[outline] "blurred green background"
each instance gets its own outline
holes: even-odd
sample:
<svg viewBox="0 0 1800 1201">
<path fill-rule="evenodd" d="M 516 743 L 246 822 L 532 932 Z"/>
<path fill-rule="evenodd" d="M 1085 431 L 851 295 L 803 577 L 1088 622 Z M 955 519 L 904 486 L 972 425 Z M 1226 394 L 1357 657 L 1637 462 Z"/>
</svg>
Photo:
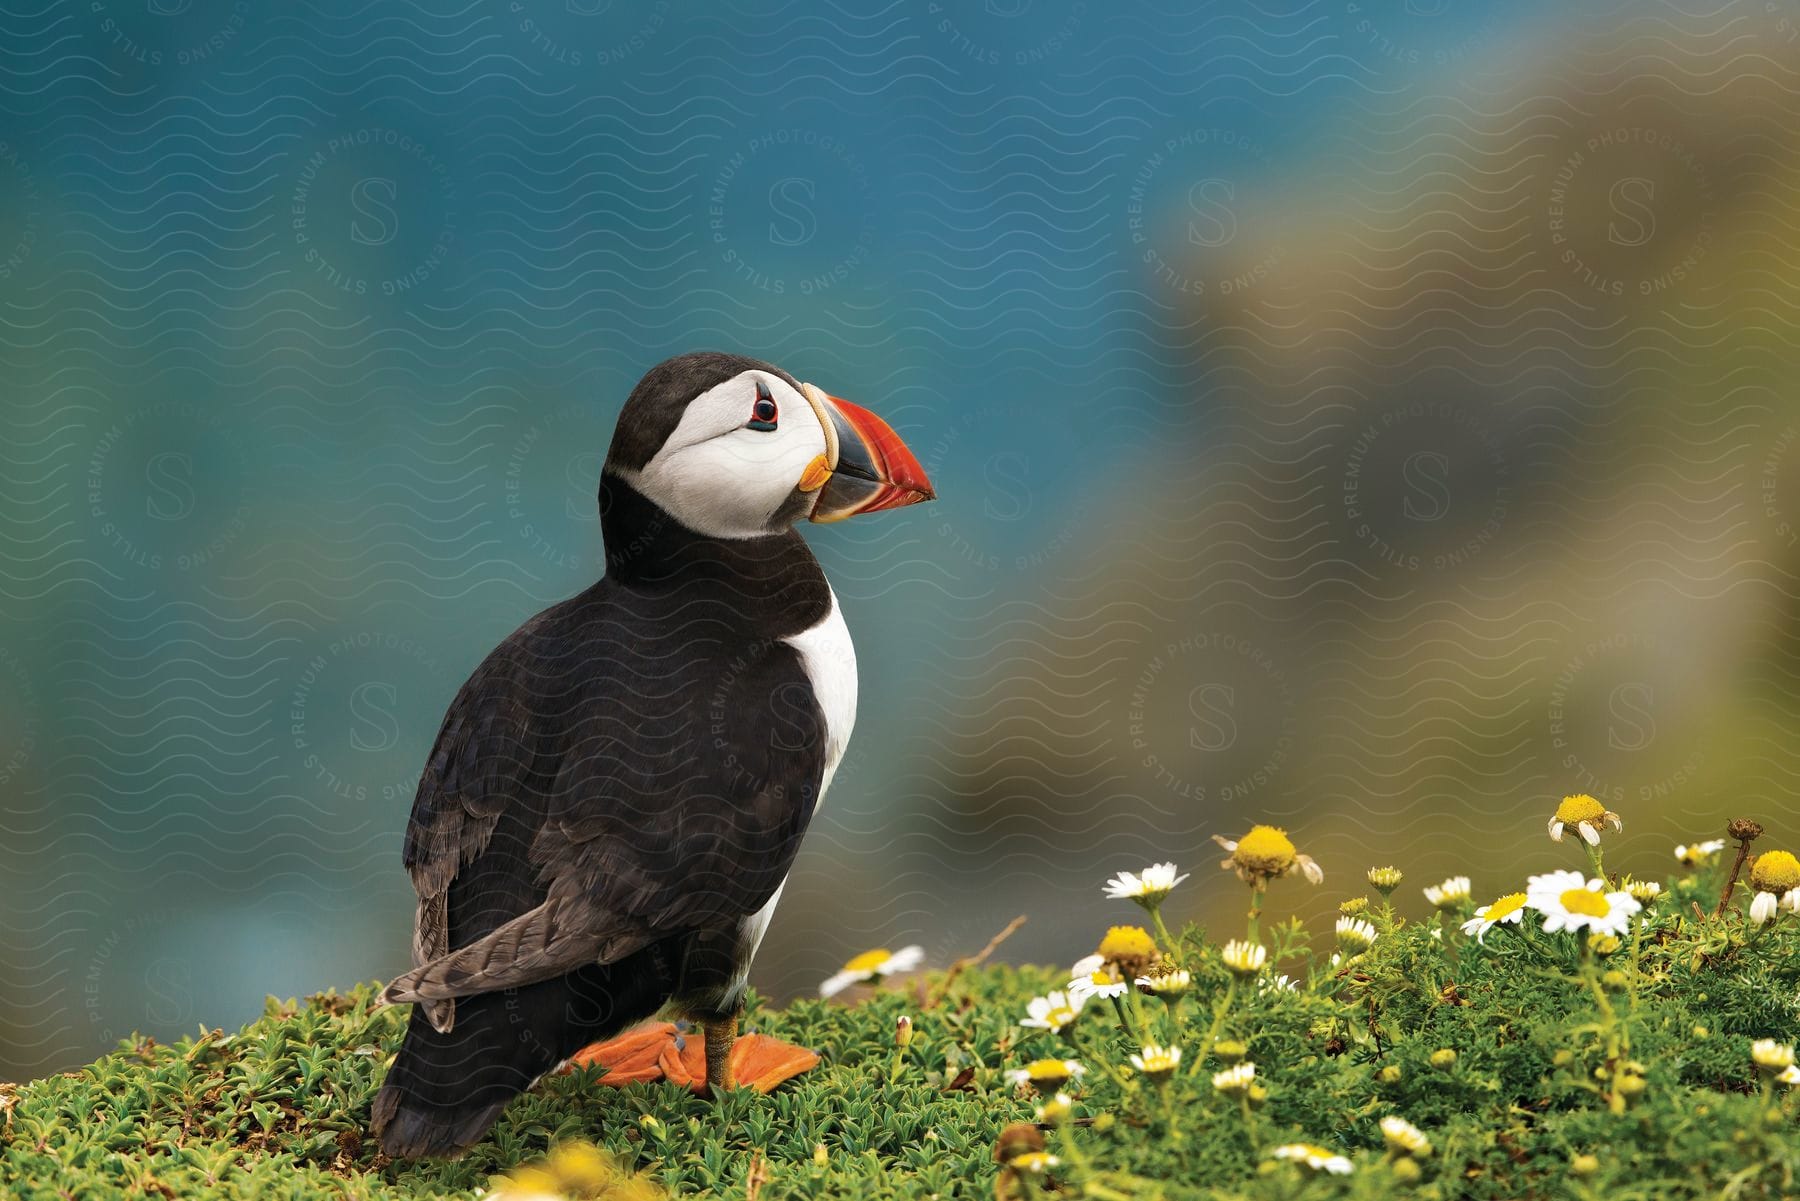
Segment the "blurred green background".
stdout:
<svg viewBox="0 0 1800 1201">
<path fill-rule="evenodd" d="M 1099 899 L 1106 874 L 1168 857 L 1193 870 L 1170 915 L 1212 921 L 1242 904 L 1209 839 L 1274 820 L 1326 868 L 1325 885 L 1281 884 L 1271 909 L 1322 913 L 1391 861 L 1417 886 L 1466 871 L 1482 895 L 1580 855 L 1545 841 L 1544 821 L 1563 792 L 1593 791 L 1626 818 L 1611 866 L 1660 873 L 1673 847 L 1749 813 L 1792 846 L 1800 660 L 1797 618 L 1800 0 L 1582 6 L 1401 0 L 1189 5 L 1023 0 L 835 5 L 506 0 L 408 6 L 215 0 L 0 1 L 0 1079 L 72 1066 L 136 1028 L 158 1036 L 245 1020 L 261 1002 L 404 969 L 412 898 L 398 848 L 418 769 L 453 689 L 499 637 L 599 573 L 595 480 L 619 405 L 641 372 L 666 354 L 709 346 L 752 352 L 886 415 L 916 449 L 943 497 L 935 506 L 808 533 L 843 600 L 862 662 L 860 723 L 752 978 L 777 997 L 804 990 L 863 948 L 919 941 L 940 966 L 1029 912 L 1002 957 L 1070 961 L 1129 910 Z"/>
</svg>

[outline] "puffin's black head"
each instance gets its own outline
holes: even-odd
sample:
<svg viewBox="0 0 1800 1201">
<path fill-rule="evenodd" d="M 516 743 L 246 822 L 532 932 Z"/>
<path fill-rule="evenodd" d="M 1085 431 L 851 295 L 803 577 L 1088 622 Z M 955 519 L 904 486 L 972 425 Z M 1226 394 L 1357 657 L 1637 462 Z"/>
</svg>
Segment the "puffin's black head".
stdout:
<svg viewBox="0 0 1800 1201">
<path fill-rule="evenodd" d="M 652 368 L 636 386 L 621 412 L 605 467 L 692 530 L 714 537 L 753 537 L 777 531 L 802 518 L 822 523 L 933 499 L 934 492 L 916 458 L 887 424 L 866 410 L 798 380 L 778 367 L 745 356 L 699 351 L 669 359 Z"/>
</svg>

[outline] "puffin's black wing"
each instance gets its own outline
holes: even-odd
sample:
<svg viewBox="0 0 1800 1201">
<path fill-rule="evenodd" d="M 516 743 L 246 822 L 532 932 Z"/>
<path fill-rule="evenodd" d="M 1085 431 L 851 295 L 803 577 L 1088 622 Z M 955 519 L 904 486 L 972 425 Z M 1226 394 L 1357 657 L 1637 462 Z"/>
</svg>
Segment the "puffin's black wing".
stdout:
<svg viewBox="0 0 1800 1201">
<path fill-rule="evenodd" d="M 413 970 L 387 986 L 387 1001 L 424 1003 L 435 1027 L 448 1029 L 451 998 L 535 983 L 621 957 L 670 933 L 728 929 L 766 904 L 790 869 L 819 792 L 824 758 L 825 726 L 795 650 L 776 639 L 747 645 L 700 614 L 672 626 L 634 621 L 629 606 L 590 595 L 539 616 L 495 651 L 454 702 L 419 786 L 405 856 L 420 897 Z"/>
<path fill-rule="evenodd" d="M 517 798 L 528 800 L 534 765 L 531 747 L 531 718 L 516 684 L 518 673 L 515 656 L 506 652 L 529 626 L 489 655 L 459 690 L 448 709 L 421 775 L 405 836 L 403 858 L 418 897 L 412 953 L 415 968 L 437 961 L 453 951 L 449 893 L 461 875 L 464 894 L 479 880 L 481 896 L 466 896 L 459 926 L 467 927 L 476 907 L 494 912 L 500 922 L 539 903 L 542 893 L 528 878 L 516 879 L 511 871 L 464 871 L 485 857 L 500 820 Z M 443 1032 L 451 1028 L 455 1007 L 447 998 L 424 1005 L 433 1026 Z"/>
</svg>

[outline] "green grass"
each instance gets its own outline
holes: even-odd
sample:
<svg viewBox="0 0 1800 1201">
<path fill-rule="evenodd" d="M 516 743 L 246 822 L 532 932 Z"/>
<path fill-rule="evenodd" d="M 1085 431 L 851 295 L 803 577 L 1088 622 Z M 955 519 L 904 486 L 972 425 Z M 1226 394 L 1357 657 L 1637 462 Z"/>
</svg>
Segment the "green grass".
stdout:
<svg viewBox="0 0 1800 1201">
<path fill-rule="evenodd" d="M 169 1046 L 135 1039 L 85 1069 L 0 1091 L 8 1112 L 0 1147 L 1 1193 L 26 1197 L 466 1197 L 560 1141 L 590 1139 L 679 1196 L 783 1198 L 1015 1197 L 1162 1198 L 1215 1197 L 1498 1198 L 1777 1197 L 1800 1193 L 1796 1097 L 1760 1077 L 1750 1058 L 1751 1039 L 1800 1035 L 1800 919 L 1788 913 L 1758 931 L 1738 907 L 1722 919 L 1698 918 L 1694 905 L 1716 899 L 1723 867 L 1719 864 L 1671 881 L 1643 938 L 1600 956 L 1581 937 L 1510 925 L 1490 932 L 1485 947 L 1429 917 L 1408 923 L 1379 900 L 1363 912 L 1380 932 L 1372 949 L 1332 966 L 1329 930 L 1316 936 L 1267 916 L 1305 885 L 1292 876 L 1270 885 L 1261 938 L 1297 990 L 1231 984 L 1216 946 L 1191 929 L 1171 956 L 1193 972 L 1194 988 L 1172 1011 L 1150 997 L 1127 996 L 1123 1010 L 1091 1001 L 1069 1039 L 1017 1026 L 1030 998 L 1062 983 L 1063 972 L 985 968 L 878 995 L 856 1007 L 802 1000 L 778 1012 L 754 1007 L 748 1025 L 824 1051 L 824 1064 L 766 1098 L 743 1092 L 714 1105 L 667 1084 L 604 1088 L 588 1073 L 553 1078 L 513 1105 L 489 1139 L 457 1163 L 390 1164 L 365 1134 L 370 1101 L 401 1035 L 403 1010 L 371 1008 L 369 988 L 270 1005 L 264 1017 L 229 1037 L 213 1031 Z M 1034 1120 L 1034 1098 L 1007 1084 L 1003 1072 L 1045 1055 L 1077 1057 L 1089 1070 L 1074 1086 L 1073 1120 L 1042 1132 L 1059 1163 L 1040 1176 L 999 1167 L 993 1149 L 1003 1127 Z M 1217 1038 L 1243 1043 L 1263 1093 L 1254 1102 L 1213 1089 Z M 1141 1041 L 1179 1042 L 1188 1057 L 1166 1089 L 1127 1069 Z M 1271 1155 L 1276 1145 L 1316 1142 L 1353 1160 L 1350 1176 L 1312 1175 Z M 1425 1131 L 1433 1153 L 1415 1160 L 1383 1149 L 1382 1116 L 1401 1115 Z M 896 1072 L 895 1018 L 911 1013 L 917 1035 Z M 1410 879 L 1397 895 L 1412 912 L 1426 911 Z M 1184 886 L 1243 887 L 1224 875 Z"/>
</svg>

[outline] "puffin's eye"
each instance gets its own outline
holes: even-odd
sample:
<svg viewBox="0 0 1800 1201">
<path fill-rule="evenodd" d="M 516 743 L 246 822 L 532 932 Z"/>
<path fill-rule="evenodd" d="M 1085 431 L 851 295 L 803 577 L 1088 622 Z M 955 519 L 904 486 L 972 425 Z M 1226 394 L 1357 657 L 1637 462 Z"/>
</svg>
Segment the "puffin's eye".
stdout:
<svg viewBox="0 0 1800 1201">
<path fill-rule="evenodd" d="M 758 379 L 756 387 L 757 392 L 752 411 L 752 419 L 747 423 L 748 428 L 764 431 L 771 431 L 777 429 L 778 407 L 766 384 Z"/>
</svg>

